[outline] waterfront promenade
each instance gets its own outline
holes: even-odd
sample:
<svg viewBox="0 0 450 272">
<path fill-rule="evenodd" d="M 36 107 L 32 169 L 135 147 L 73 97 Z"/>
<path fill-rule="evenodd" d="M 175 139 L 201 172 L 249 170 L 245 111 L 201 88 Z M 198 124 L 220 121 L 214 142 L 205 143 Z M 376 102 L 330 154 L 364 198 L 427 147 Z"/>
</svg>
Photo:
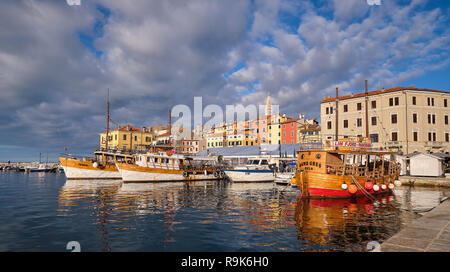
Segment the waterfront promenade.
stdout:
<svg viewBox="0 0 450 272">
<path fill-rule="evenodd" d="M 426 213 L 420 218 L 415 220 L 399 232 L 384 242 L 381 246 L 381 251 L 386 252 L 450 252 L 450 199 L 447 199 L 434 209 Z"/>
<path fill-rule="evenodd" d="M 399 179 L 402 183 L 402 185 L 407 186 L 428 186 L 435 187 L 433 186 L 444 187 L 450 187 L 450 175 L 447 174 L 445 177 L 428 177 L 406 176 L 400 176 Z"/>
</svg>

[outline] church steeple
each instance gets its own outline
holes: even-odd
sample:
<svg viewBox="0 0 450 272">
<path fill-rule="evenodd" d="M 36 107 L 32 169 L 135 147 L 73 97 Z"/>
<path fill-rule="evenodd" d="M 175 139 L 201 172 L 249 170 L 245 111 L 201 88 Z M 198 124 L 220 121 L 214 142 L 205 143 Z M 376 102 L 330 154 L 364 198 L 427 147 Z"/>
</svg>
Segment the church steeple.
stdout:
<svg viewBox="0 0 450 272">
<path fill-rule="evenodd" d="M 269 91 L 266 101 L 266 105 L 265 112 L 266 116 L 272 115 L 272 103 L 270 95 L 270 93 Z"/>
</svg>

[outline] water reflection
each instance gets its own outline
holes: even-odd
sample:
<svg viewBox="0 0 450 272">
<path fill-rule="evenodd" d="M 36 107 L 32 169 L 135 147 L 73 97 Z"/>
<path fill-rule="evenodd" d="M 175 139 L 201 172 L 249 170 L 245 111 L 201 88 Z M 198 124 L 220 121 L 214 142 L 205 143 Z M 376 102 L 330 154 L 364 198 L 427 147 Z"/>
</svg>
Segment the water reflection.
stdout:
<svg viewBox="0 0 450 272">
<path fill-rule="evenodd" d="M 116 193 L 121 184 L 121 182 L 97 180 L 67 180 L 64 186 L 61 188 L 59 196 L 59 215 L 63 215 L 68 216 L 72 215 L 70 208 L 72 206 L 83 206 L 92 203 L 92 209 L 97 220 L 98 230 L 101 236 L 102 251 L 107 252 L 111 251 L 108 241 L 107 236 L 108 233 L 106 229 L 108 222 L 109 212 L 111 208 L 111 201 Z"/>
<path fill-rule="evenodd" d="M 443 190 L 400 188 L 391 196 L 380 196 L 374 201 L 363 198 L 355 200 L 305 200 L 300 198 L 297 191 L 271 184 L 235 184 L 213 181 L 203 181 L 183 183 L 169 183 L 125 184 L 109 181 L 83 181 L 69 180 L 59 191 L 59 216 L 73 216 L 80 212 L 79 208 L 90 213 L 96 218 L 97 230 L 101 235 L 102 251 L 122 250 L 125 246 L 137 242 L 124 235 L 130 233 L 151 241 L 154 247 L 142 247 L 138 250 L 164 250 L 168 248 L 175 250 L 202 251 L 206 249 L 234 251 L 241 250 L 261 251 L 265 250 L 276 251 L 282 250 L 297 251 L 365 251 L 367 241 L 383 241 L 398 231 L 403 225 L 420 216 L 417 211 L 434 207 L 448 193 Z M 115 238 L 117 242 L 112 245 L 110 236 Z M 195 242 L 190 246 L 190 239 Z"/>
</svg>

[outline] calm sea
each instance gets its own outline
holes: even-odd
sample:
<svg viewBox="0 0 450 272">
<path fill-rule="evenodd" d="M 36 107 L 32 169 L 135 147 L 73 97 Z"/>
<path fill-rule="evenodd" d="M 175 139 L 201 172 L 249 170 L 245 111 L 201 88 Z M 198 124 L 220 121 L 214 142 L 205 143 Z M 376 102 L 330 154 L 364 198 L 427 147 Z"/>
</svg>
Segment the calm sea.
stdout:
<svg viewBox="0 0 450 272">
<path fill-rule="evenodd" d="M 442 198 L 450 195 L 450 191 L 441 189 L 401 187 L 395 190 L 395 195 L 379 198 L 374 203 L 363 199 L 356 201 L 335 201 L 303 200 L 298 198 L 298 191 L 272 184 L 233 184 L 221 182 L 138 184 L 123 184 L 119 181 L 66 181 L 64 174 L 0 172 L 0 251 L 66 251 L 67 242 L 78 241 L 82 251 L 233 251 L 365 251 L 368 241 L 382 242 L 424 212 L 438 205 Z"/>
</svg>

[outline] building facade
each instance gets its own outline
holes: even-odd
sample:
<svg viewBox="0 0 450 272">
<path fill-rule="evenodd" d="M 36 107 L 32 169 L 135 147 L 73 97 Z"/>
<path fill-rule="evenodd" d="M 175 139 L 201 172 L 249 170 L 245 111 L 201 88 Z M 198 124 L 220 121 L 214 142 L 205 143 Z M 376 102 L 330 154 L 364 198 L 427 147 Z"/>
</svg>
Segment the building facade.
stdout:
<svg viewBox="0 0 450 272">
<path fill-rule="evenodd" d="M 336 112 L 336 98 L 328 97 L 321 102 L 321 128 L 322 140 L 335 140 L 336 130 L 339 138 L 369 135 L 375 147 L 391 148 L 405 154 L 415 152 L 450 152 L 450 92 L 437 90 L 421 89 L 412 86 L 408 88 L 399 87 L 368 92 L 367 95 L 362 93 L 338 97 L 337 102 L 338 107 Z"/>
<path fill-rule="evenodd" d="M 128 125 L 109 130 L 108 137 L 108 149 L 127 151 L 149 148 L 152 144 L 153 138 L 153 134 L 145 129 L 139 129 Z M 106 149 L 106 132 L 100 133 L 100 148 Z"/>
</svg>

